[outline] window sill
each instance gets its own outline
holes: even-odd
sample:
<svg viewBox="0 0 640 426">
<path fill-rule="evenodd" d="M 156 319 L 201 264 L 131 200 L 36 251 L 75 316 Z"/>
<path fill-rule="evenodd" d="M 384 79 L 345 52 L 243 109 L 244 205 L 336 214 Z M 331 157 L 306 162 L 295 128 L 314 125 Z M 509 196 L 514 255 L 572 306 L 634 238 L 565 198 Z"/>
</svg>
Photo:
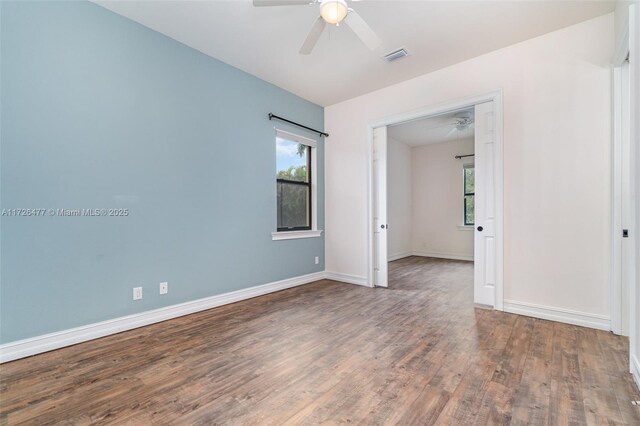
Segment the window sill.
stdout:
<svg viewBox="0 0 640 426">
<path fill-rule="evenodd" d="M 459 225 L 458 228 L 458 230 L 463 231 L 473 231 L 474 229 L 474 225 Z"/>
<path fill-rule="evenodd" d="M 307 238 L 313 238 L 321 236 L 322 230 L 304 230 L 302 231 L 290 231 L 272 232 L 272 240 L 276 241 L 277 240 L 285 240 Z"/>
</svg>

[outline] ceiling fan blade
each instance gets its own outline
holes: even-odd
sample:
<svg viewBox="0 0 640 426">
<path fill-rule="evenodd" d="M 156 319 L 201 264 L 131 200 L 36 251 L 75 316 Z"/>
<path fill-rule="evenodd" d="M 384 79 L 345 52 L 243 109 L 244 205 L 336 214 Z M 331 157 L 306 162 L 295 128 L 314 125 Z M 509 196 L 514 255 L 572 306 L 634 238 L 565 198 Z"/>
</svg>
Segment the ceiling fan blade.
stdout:
<svg viewBox="0 0 640 426">
<path fill-rule="evenodd" d="M 435 126 L 429 127 L 425 130 L 432 130 L 445 127 L 455 126 L 459 123 L 455 122 L 452 122 L 454 123 L 446 123 L 437 125 Z"/>
<path fill-rule="evenodd" d="M 314 3 L 312 0 L 253 0 L 253 6 L 257 7 L 274 6 L 281 6 L 300 5 L 305 5 Z"/>
<path fill-rule="evenodd" d="M 314 23 L 305 40 L 299 52 L 301 54 L 307 55 L 311 53 L 319 39 L 326 25 L 326 23 L 322 17 L 318 17 Z"/>
<path fill-rule="evenodd" d="M 382 44 L 382 40 L 377 35 L 363 19 L 354 11 L 350 9 L 349 12 L 343 22 L 351 28 L 353 32 L 357 35 L 370 50 L 374 50 Z"/>
</svg>

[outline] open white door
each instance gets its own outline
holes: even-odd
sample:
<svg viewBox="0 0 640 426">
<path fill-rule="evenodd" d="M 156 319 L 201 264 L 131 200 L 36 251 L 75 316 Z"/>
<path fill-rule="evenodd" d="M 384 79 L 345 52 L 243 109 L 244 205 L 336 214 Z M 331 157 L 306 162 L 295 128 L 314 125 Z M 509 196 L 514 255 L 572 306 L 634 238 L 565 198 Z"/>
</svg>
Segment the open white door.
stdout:
<svg viewBox="0 0 640 426">
<path fill-rule="evenodd" d="M 619 312 L 619 325 L 617 333 L 628 336 L 630 329 L 629 320 L 630 316 L 628 301 L 631 287 L 636 282 L 635 247 L 635 181 L 634 159 L 636 147 L 631 143 L 630 124 L 630 97 L 629 62 L 627 61 L 621 66 L 621 94 L 620 116 L 621 122 L 620 136 L 621 148 L 621 195 L 621 228 L 618 232 L 618 236 L 622 235 L 621 242 L 621 285 L 618 299 L 620 308 L 615 312 Z"/>
<path fill-rule="evenodd" d="M 494 137 L 495 119 L 493 101 L 475 105 L 475 209 L 474 268 L 474 303 L 495 307 L 496 259 L 495 228 L 495 202 Z"/>
<path fill-rule="evenodd" d="M 373 193 L 373 217 L 374 239 L 374 246 L 373 285 L 381 287 L 388 287 L 387 221 L 387 126 L 374 128 L 373 133 L 373 163 L 372 167 L 374 188 Z"/>
</svg>

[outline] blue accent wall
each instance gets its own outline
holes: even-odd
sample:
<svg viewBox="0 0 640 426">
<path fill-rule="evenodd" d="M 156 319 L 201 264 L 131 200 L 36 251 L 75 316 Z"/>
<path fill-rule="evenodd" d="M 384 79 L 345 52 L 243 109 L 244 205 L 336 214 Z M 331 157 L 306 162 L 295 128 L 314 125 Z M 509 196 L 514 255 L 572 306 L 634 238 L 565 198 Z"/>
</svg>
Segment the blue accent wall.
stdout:
<svg viewBox="0 0 640 426">
<path fill-rule="evenodd" d="M 1 2 L 1 82 L 0 209 L 129 209 L 128 217 L 0 216 L 0 343 L 4 343 L 324 270 L 324 237 L 272 242 L 276 224 L 275 146 L 274 126 L 319 140 L 315 135 L 266 119 L 269 111 L 322 130 L 323 108 L 89 2 Z M 324 140 L 318 142 L 318 228 L 324 229 Z M 143 286 L 144 298 L 133 302 L 132 287 Z M 170 294 L 159 296 L 158 284 L 168 280 Z M 314 256 L 320 256 L 320 265 L 314 265 Z"/>
</svg>

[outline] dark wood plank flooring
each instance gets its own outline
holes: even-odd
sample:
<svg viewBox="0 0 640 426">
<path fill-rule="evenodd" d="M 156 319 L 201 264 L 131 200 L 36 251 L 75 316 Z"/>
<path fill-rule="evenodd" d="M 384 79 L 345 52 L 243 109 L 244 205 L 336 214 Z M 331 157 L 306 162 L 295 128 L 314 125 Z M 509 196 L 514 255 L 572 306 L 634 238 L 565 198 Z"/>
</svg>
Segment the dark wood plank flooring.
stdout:
<svg viewBox="0 0 640 426">
<path fill-rule="evenodd" d="M 350 423 L 368 425 L 395 424 L 502 424 L 533 425 L 629 424 L 640 425 L 640 409 L 629 402 L 640 397 L 628 372 L 627 339 L 605 332 L 477 308 L 472 303 L 472 263 L 413 257 L 390 263 L 390 289 L 370 289 L 326 280 L 12 362 L 0 366 L 0 424 L 254 424 L 258 425 Z"/>
</svg>

